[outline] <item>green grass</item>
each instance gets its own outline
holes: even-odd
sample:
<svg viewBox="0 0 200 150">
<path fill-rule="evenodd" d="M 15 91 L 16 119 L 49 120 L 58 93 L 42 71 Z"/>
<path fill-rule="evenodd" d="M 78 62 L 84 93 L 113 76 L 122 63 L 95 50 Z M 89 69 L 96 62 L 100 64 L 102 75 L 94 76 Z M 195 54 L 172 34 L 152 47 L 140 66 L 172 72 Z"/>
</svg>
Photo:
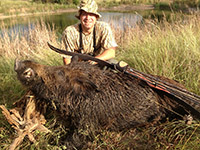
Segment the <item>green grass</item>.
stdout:
<svg viewBox="0 0 200 150">
<path fill-rule="evenodd" d="M 30 0 L 1 0 L 0 3 L 0 15 L 10 15 L 25 14 L 30 13 L 37 14 L 35 13 L 45 12 L 45 13 L 54 11 L 59 10 L 64 10 L 70 8 L 76 8 L 73 4 L 65 5 L 57 4 L 45 3 L 47 4 L 39 3 L 35 3 Z"/>
<path fill-rule="evenodd" d="M 169 23 L 165 21 L 161 25 L 155 22 L 146 22 L 144 27 L 137 26 L 139 27 L 133 29 L 129 29 L 125 35 L 124 34 L 125 39 L 122 45 L 120 53 L 119 58 L 128 62 L 132 66 L 142 71 L 152 74 L 161 75 L 179 81 L 192 91 L 199 94 L 199 86 L 200 74 L 199 76 L 200 68 L 200 44 L 198 39 L 200 38 L 199 26 L 198 24 L 199 18 L 195 16 L 185 16 L 185 20 L 179 20 L 175 22 Z"/>
<path fill-rule="evenodd" d="M 194 14 L 189 16 L 184 15 L 174 21 L 168 22 L 165 19 L 162 23 L 146 19 L 144 24 L 128 29 L 128 27 L 125 33 L 117 29 L 113 29 L 119 48 L 117 51 L 117 59 L 126 61 L 130 66 L 136 69 L 147 73 L 161 75 L 178 81 L 185 85 L 189 90 L 199 95 L 200 79 L 199 71 L 200 73 L 200 16 Z M 17 79 L 13 67 L 14 61 L 16 57 L 27 59 L 33 59 L 43 64 L 56 65 L 62 65 L 62 57 L 50 51 L 47 45 L 47 41 L 58 47 L 63 48 L 56 34 L 56 30 L 48 28 L 45 24 L 36 23 L 36 28 L 30 33 L 28 33 L 29 41 L 25 38 L 11 35 L 11 39 L 5 32 L 4 38 L 0 37 L 0 104 L 4 104 L 7 108 L 11 108 L 14 101 L 16 101 L 24 94 L 25 90 L 21 85 Z M 94 141 L 90 145 L 90 149 L 96 149 L 100 150 L 109 149 L 117 150 L 126 149 L 152 149 L 163 150 L 170 149 L 195 150 L 200 148 L 200 133 L 199 122 L 195 121 L 190 125 L 186 125 L 183 120 L 174 121 L 168 121 L 157 126 L 150 126 L 146 128 L 139 128 L 130 130 L 124 134 L 106 131 L 102 131 L 102 135 L 97 135 Z M 59 125 L 53 126 L 55 119 L 48 113 L 46 117 L 48 121 L 46 125 L 52 132 L 45 135 L 36 131 L 35 136 L 37 141 L 34 145 L 26 137 L 20 147 L 21 150 L 32 149 L 52 150 L 65 149 L 66 147 L 58 144 L 58 141 L 65 133 L 64 127 Z M 16 136 L 17 135 L 0 112 L 0 149 L 7 149 Z M 0 29 L 4 29 L 3 25 Z"/>
<path fill-rule="evenodd" d="M 65 11 L 69 9 L 70 8 L 75 8 L 76 11 L 77 6 L 75 6 L 72 2 L 68 4 L 49 3 L 33 2 L 30 0 L 1 0 L 0 3 L 0 17 L 9 16 L 16 16 L 32 14 L 45 13 L 49 13 L 61 11 L 65 10 Z M 151 5 L 155 6 L 156 9 L 168 9 L 178 10 L 189 7 L 196 7 L 200 6 L 200 1 L 198 0 L 193 0 L 189 1 L 185 0 L 186 1 L 180 0 L 173 0 L 175 1 L 169 0 L 96 0 L 96 3 L 97 1 L 99 7 L 110 7 L 117 6 L 125 4 L 126 5 L 138 5 L 142 4 Z"/>
<path fill-rule="evenodd" d="M 144 5 L 142 4 L 149 5 L 153 5 L 157 8 L 164 9 L 171 9 L 169 8 L 180 9 L 187 8 L 188 6 L 191 7 L 195 7 L 200 6 L 200 1 L 198 0 L 96 0 L 96 2 L 100 5 L 98 6 L 104 7 L 120 5 L 126 4 L 131 5 Z"/>
</svg>

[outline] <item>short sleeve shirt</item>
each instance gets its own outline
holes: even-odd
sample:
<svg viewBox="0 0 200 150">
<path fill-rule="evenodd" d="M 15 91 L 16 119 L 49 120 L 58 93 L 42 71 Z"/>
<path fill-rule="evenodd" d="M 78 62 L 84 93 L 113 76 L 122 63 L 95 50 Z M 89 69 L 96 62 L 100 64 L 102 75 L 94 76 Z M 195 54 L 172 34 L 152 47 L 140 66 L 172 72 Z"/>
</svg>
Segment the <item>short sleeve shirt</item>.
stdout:
<svg viewBox="0 0 200 150">
<path fill-rule="evenodd" d="M 96 50 L 95 54 L 93 54 L 94 52 L 94 44 L 93 35 L 94 29 L 90 34 L 86 35 L 83 32 L 82 35 L 82 45 L 83 51 L 82 49 L 81 53 L 90 54 L 92 54 L 95 56 L 100 54 L 105 50 L 112 47 L 117 47 L 117 43 L 116 42 L 113 34 L 109 24 L 105 22 L 97 21 L 95 25 L 95 32 Z M 63 40 L 66 50 L 69 51 L 74 52 L 79 50 L 80 46 L 80 33 L 79 24 L 77 24 L 69 26 L 64 30 L 63 35 Z"/>
</svg>

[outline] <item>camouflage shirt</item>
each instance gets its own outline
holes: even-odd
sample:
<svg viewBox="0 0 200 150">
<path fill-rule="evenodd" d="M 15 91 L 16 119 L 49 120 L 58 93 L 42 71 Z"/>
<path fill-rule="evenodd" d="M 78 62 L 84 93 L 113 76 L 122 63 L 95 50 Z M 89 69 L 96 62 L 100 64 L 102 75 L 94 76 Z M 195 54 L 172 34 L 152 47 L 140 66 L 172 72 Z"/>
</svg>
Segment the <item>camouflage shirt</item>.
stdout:
<svg viewBox="0 0 200 150">
<path fill-rule="evenodd" d="M 95 43 L 96 49 L 95 56 L 100 54 L 105 50 L 112 47 L 116 47 L 117 45 L 115 40 L 111 29 L 108 23 L 97 21 L 95 25 L 95 31 L 96 45 Z M 80 39 L 79 24 L 74 24 L 76 25 L 72 25 L 66 28 L 63 33 L 63 40 L 66 50 L 74 52 L 74 51 L 78 51 L 80 47 Z M 83 49 L 81 52 L 81 53 L 92 54 L 94 53 L 94 49 L 93 45 L 94 40 L 93 39 L 93 35 L 94 29 L 90 34 L 86 35 L 83 32 L 82 35 L 82 45 Z"/>
</svg>

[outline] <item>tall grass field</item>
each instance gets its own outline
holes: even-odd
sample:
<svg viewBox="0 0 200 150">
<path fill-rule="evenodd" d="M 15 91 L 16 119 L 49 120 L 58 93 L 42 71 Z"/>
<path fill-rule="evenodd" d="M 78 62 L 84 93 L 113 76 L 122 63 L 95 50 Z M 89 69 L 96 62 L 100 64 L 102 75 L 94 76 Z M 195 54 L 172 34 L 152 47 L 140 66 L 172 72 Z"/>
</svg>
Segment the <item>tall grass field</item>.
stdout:
<svg viewBox="0 0 200 150">
<path fill-rule="evenodd" d="M 118 45 L 117 54 L 116 59 L 125 61 L 133 68 L 140 71 L 151 74 L 164 76 L 182 83 L 190 91 L 200 95 L 200 15 L 196 14 L 185 15 L 170 22 L 164 20 L 161 22 L 146 19 L 143 23 L 131 28 L 127 27 L 125 31 L 121 31 L 118 29 L 113 29 Z M 13 33 L 8 34 L 3 22 L 1 27 L 2 33 L 0 37 L 0 104 L 5 105 L 8 109 L 13 107 L 12 103 L 21 98 L 25 91 L 17 79 L 14 70 L 14 61 L 16 58 L 27 59 L 33 59 L 41 64 L 56 65 L 62 65 L 62 57 L 58 54 L 49 50 L 47 43 L 48 41 L 57 47 L 63 49 L 62 43 L 57 36 L 56 31 L 44 23 L 37 22 L 34 29 L 24 34 L 24 36 L 16 35 Z M 102 134 L 96 137 L 94 141 L 90 145 L 90 149 L 99 150 L 130 150 L 134 149 L 139 150 L 153 149 L 160 150 L 195 150 L 200 149 L 200 126 L 199 121 L 194 120 L 192 124 L 188 125 L 182 120 L 173 120 L 161 123 L 156 126 L 149 126 L 145 128 L 141 128 L 133 129 L 125 133 L 118 133 L 106 131 L 102 131 Z M 64 127 L 60 125 L 55 125 L 55 119 L 48 114 L 46 126 L 53 132 L 46 134 L 35 132 L 36 143 L 31 143 L 26 137 L 20 146 L 19 150 L 55 150 L 68 149 L 63 145 L 59 145 L 58 141 L 65 133 Z M 7 121 L 0 111 L 0 150 L 7 150 L 14 139 L 17 135 L 15 131 Z"/>
</svg>

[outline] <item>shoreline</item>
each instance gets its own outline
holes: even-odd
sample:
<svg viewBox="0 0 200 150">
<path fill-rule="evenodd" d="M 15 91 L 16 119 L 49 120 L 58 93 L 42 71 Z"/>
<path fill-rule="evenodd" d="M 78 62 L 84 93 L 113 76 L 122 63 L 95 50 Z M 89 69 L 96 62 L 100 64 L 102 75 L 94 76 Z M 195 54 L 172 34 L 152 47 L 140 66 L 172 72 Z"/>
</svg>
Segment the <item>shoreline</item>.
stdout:
<svg viewBox="0 0 200 150">
<path fill-rule="evenodd" d="M 152 5 L 146 5 L 140 4 L 142 5 L 122 5 L 105 8 L 100 7 L 99 10 L 100 11 L 117 11 L 121 12 L 126 11 L 143 10 L 149 10 L 154 9 L 154 6 Z M 43 14 L 55 14 L 71 12 L 77 12 L 78 9 L 72 8 L 68 8 L 70 9 L 61 9 L 53 11 L 44 12 L 28 13 L 23 13 L 19 14 L 21 13 L 14 15 L 5 15 L 1 13 L 0 14 L 0 20 L 4 20 L 5 19 L 17 17 L 32 16 L 37 16 Z"/>
<path fill-rule="evenodd" d="M 53 11 L 45 12 L 30 13 L 23 13 L 15 15 L 6 15 L 0 14 L 0 20 L 2 20 L 10 18 L 18 17 L 31 16 L 37 16 L 43 14 L 55 14 L 64 13 L 71 12 L 75 12 L 78 10 L 76 9 L 70 8 L 65 10 L 63 9 Z"/>
</svg>

